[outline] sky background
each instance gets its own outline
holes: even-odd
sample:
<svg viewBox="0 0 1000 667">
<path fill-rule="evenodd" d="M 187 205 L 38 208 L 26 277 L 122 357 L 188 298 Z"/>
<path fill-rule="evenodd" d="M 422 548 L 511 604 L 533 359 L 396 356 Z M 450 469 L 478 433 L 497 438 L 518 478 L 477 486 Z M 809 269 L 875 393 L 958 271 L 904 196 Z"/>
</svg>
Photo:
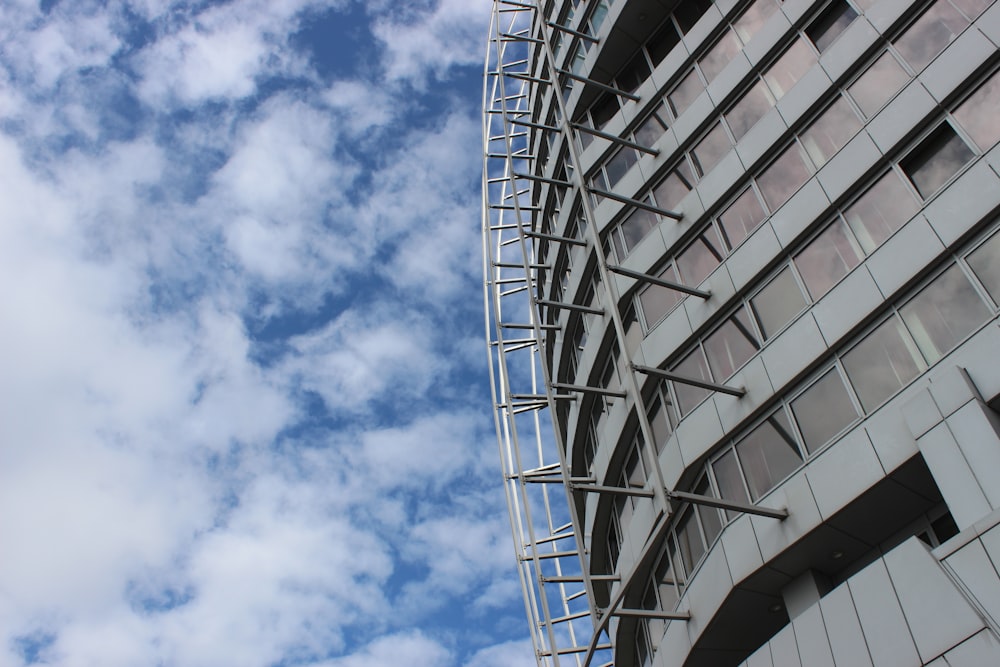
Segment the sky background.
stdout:
<svg viewBox="0 0 1000 667">
<path fill-rule="evenodd" d="M 73 666 L 501 666 L 533 663 L 513 560 L 490 412 L 482 329 L 479 221 L 481 75 L 490 4 L 485 0 L 1 0 L 0 16 L 0 667 L 40 664 Z"/>
</svg>

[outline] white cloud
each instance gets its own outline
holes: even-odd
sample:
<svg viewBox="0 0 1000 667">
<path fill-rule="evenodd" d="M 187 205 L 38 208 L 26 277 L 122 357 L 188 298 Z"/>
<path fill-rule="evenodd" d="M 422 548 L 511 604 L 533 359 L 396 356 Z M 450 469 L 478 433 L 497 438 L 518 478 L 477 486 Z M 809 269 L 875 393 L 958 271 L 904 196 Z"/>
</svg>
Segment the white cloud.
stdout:
<svg viewBox="0 0 1000 667">
<path fill-rule="evenodd" d="M 407 632 L 382 637 L 374 641 L 354 655 L 324 663 L 323 667 L 397 667 L 404 664 L 410 667 L 444 667 L 452 664 L 451 652 L 439 643 L 418 632 Z"/>
</svg>

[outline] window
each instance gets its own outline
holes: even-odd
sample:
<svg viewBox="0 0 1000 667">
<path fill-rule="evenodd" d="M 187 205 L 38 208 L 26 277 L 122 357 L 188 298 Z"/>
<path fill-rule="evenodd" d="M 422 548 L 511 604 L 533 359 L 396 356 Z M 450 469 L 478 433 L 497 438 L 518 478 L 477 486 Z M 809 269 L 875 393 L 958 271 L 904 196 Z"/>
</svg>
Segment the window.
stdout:
<svg viewBox="0 0 1000 667">
<path fill-rule="evenodd" d="M 818 299 L 861 261 L 863 254 L 854 238 L 840 219 L 836 219 L 795 257 L 795 264 L 809 294 L 814 301 Z"/>
<path fill-rule="evenodd" d="M 776 277 L 755 296 L 750 299 L 752 309 L 765 339 L 770 338 L 806 306 L 806 302 L 797 284 L 790 268 L 786 266 Z"/>
<path fill-rule="evenodd" d="M 919 206 L 895 172 L 890 170 L 870 189 L 844 212 L 845 218 L 858 239 L 865 252 L 869 253 L 877 247 L 916 212 Z"/>
<path fill-rule="evenodd" d="M 798 467 L 803 460 L 793 436 L 788 416 L 783 409 L 779 409 L 762 423 L 736 444 L 736 450 L 748 483 L 752 500 L 755 502 Z"/>
<path fill-rule="evenodd" d="M 758 80 L 729 111 L 724 114 L 727 123 L 734 137 L 737 141 L 745 135 L 775 104 L 775 99 L 763 81 Z"/>
<path fill-rule="evenodd" d="M 681 253 L 676 260 L 677 268 L 684 284 L 693 285 L 699 285 L 720 264 L 725 254 L 715 226 L 710 224 L 708 229 Z"/>
<path fill-rule="evenodd" d="M 887 398 L 919 374 L 925 368 L 916 347 L 906 332 L 899 319 L 893 316 L 875 329 L 861 342 L 843 356 L 844 368 L 866 413 L 870 413 Z"/>
<path fill-rule="evenodd" d="M 933 364 L 989 317 L 990 312 L 958 265 L 953 265 L 928 285 L 915 297 L 899 310 L 902 318 L 928 363 Z"/>
<path fill-rule="evenodd" d="M 701 17 L 712 5 L 712 0 L 686 0 L 680 3 L 674 11 L 673 15 L 676 20 L 681 31 L 685 34 L 694 26 Z"/>
<path fill-rule="evenodd" d="M 745 308 L 741 307 L 738 311 L 704 341 L 705 353 L 713 375 L 718 381 L 725 381 L 752 356 L 759 350 L 760 346 Z"/>
<path fill-rule="evenodd" d="M 892 54 L 886 51 L 852 84 L 848 88 L 848 92 L 865 116 L 870 118 L 897 92 L 909 81 L 910 77 Z"/>
<path fill-rule="evenodd" d="M 611 159 L 605 164 L 605 170 L 607 177 L 607 189 L 613 189 L 621 179 L 627 172 L 638 160 L 637 152 L 633 149 L 628 147 L 623 147 L 617 151 Z"/>
<path fill-rule="evenodd" d="M 693 178 L 689 168 L 685 162 L 681 162 L 678 167 L 668 174 L 653 190 L 656 205 L 669 211 L 676 206 L 692 188 Z"/>
<path fill-rule="evenodd" d="M 838 97 L 834 103 L 822 113 L 800 137 L 803 147 L 817 169 L 824 164 L 860 130 L 861 122 L 847 101 L 842 97 Z"/>
<path fill-rule="evenodd" d="M 750 502 L 734 449 L 727 449 L 720 457 L 713 462 L 712 469 L 719 492 L 722 498 L 736 502 L 745 503 Z M 739 515 L 737 512 L 727 509 L 726 514 L 729 521 Z"/>
<path fill-rule="evenodd" d="M 979 147 L 984 152 L 992 147 L 1000 138 L 1000 116 L 996 113 L 1000 106 L 1000 74 L 995 74 L 987 81 L 967 100 L 955 110 L 954 116 Z"/>
<path fill-rule="evenodd" d="M 905 159 L 900 162 L 900 166 L 914 185 L 922 197 L 926 199 L 933 194 L 953 176 L 974 156 L 972 151 L 947 123 L 943 123 L 919 144 Z"/>
<path fill-rule="evenodd" d="M 896 48 L 908 64 L 918 73 L 928 64 L 968 25 L 969 21 L 963 16 L 946 0 L 936 0 L 921 17 L 917 19 L 895 43 Z"/>
<path fill-rule="evenodd" d="M 639 301 L 647 330 L 660 321 L 681 299 L 681 293 L 675 290 L 657 285 L 649 284 L 639 292 Z M 673 282 L 679 282 L 676 275 L 673 264 L 668 264 L 659 274 L 660 278 Z"/>
<path fill-rule="evenodd" d="M 659 222 L 657 216 L 648 210 L 637 208 L 617 227 L 617 234 L 613 233 L 612 237 L 617 255 L 620 259 L 625 257 Z"/>
<path fill-rule="evenodd" d="M 995 233 L 992 237 L 967 257 L 967 262 L 977 277 L 992 297 L 995 303 L 1000 304 L 1000 233 Z"/>
<path fill-rule="evenodd" d="M 741 49 L 741 44 L 733 32 L 727 30 L 718 41 L 699 61 L 699 65 L 707 81 L 711 82 L 725 67 Z"/>
<path fill-rule="evenodd" d="M 655 144 L 666 131 L 670 125 L 668 121 L 669 115 L 666 108 L 666 102 L 661 102 L 634 132 L 635 141 L 640 144 L 646 146 L 651 146 Z M 579 133 L 582 136 L 586 133 Z"/>
<path fill-rule="evenodd" d="M 749 42 L 752 37 L 763 27 L 769 17 L 774 14 L 777 8 L 777 4 L 772 0 L 755 0 L 732 25 L 744 44 Z"/>
<path fill-rule="evenodd" d="M 667 96 L 669 102 L 674 115 L 676 117 L 680 116 L 698 96 L 704 88 L 704 86 L 696 70 L 692 69 L 684 77 Z"/>
<path fill-rule="evenodd" d="M 857 16 L 857 12 L 843 0 L 834 0 L 806 29 L 806 34 L 821 53 L 846 29 Z"/>
<path fill-rule="evenodd" d="M 757 182 L 767 206 L 773 211 L 782 205 L 810 176 L 810 171 L 805 162 L 798 144 L 793 143 L 757 178 Z"/>
<path fill-rule="evenodd" d="M 651 405 L 647 413 L 654 440 L 654 449 L 658 456 L 662 451 L 666 442 L 673 429 L 672 416 L 670 408 L 669 399 L 664 390 L 665 387 L 661 384 L 650 401 Z"/>
<path fill-rule="evenodd" d="M 721 122 L 716 122 L 712 128 L 691 151 L 691 156 L 694 163 L 695 169 L 699 176 L 703 176 L 710 171 L 721 158 L 728 153 L 731 148 L 730 141 Z"/>
<path fill-rule="evenodd" d="M 775 98 L 779 99 L 790 90 L 801 77 L 816 61 L 815 53 L 803 40 L 797 39 L 791 46 L 765 73 L 763 77 Z"/>
<path fill-rule="evenodd" d="M 764 219 L 766 215 L 755 192 L 752 187 L 744 191 L 718 218 L 724 236 L 730 248 L 734 248 L 748 236 Z"/>
<path fill-rule="evenodd" d="M 703 353 L 700 347 L 697 347 L 673 368 L 673 372 L 686 377 L 707 381 L 711 381 L 707 364 Z M 673 382 L 674 388 L 677 399 L 677 404 L 682 416 L 687 414 L 706 397 L 710 394 L 706 389 L 683 383 Z"/>
<path fill-rule="evenodd" d="M 646 48 L 654 67 L 660 63 L 680 41 L 681 38 L 676 28 L 672 22 L 668 20 L 646 43 Z"/>
<path fill-rule="evenodd" d="M 835 369 L 831 369 L 824 376 L 791 402 L 791 408 L 808 452 L 813 453 L 829 441 L 849 424 L 857 418 L 857 411 L 852 402 L 839 372 Z"/>
<path fill-rule="evenodd" d="M 951 0 L 970 20 L 974 19 L 988 7 L 992 4 L 992 0 Z"/>
</svg>

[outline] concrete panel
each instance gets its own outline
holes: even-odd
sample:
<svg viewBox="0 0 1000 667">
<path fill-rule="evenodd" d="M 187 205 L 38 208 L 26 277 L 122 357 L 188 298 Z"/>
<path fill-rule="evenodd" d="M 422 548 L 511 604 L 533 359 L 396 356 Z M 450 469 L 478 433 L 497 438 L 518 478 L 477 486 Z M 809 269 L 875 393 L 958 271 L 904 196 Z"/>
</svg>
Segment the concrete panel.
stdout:
<svg viewBox="0 0 1000 667">
<path fill-rule="evenodd" d="M 1000 46 L 1000 5 L 995 4 L 981 16 L 980 16 L 975 25 L 981 31 L 995 44 Z"/>
<path fill-rule="evenodd" d="M 873 4 L 875 5 L 864 12 L 878 32 L 885 32 L 914 4 L 914 0 L 881 0 Z"/>
<path fill-rule="evenodd" d="M 1000 450 L 1000 441 L 995 424 L 990 422 L 989 408 L 979 401 L 968 403 L 948 418 L 948 425 L 963 454 L 992 508 L 1000 508 Z"/>
<path fill-rule="evenodd" d="M 706 624 L 710 623 L 721 604 L 732 589 L 732 582 L 724 550 L 715 546 L 704 559 L 687 589 L 686 595 L 691 614 L 689 624 L 689 633 L 693 636 L 698 636 L 705 630 Z"/>
<path fill-rule="evenodd" d="M 751 64 L 756 67 L 772 49 L 785 35 L 791 29 L 791 24 L 783 13 L 779 11 L 774 13 L 744 48 L 744 52 Z"/>
<path fill-rule="evenodd" d="M 923 389 L 905 403 L 902 408 L 903 415 L 908 428 L 915 438 L 921 436 L 941 422 L 943 418 L 929 390 Z"/>
<path fill-rule="evenodd" d="M 775 667 L 772 659 L 770 643 L 767 643 L 752 654 L 744 664 L 747 667 Z"/>
<path fill-rule="evenodd" d="M 729 566 L 731 579 L 734 583 L 738 583 L 764 565 L 749 515 L 744 514 L 727 526 L 724 530 L 721 537 L 721 545 L 726 554 L 726 559 Z"/>
<path fill-rule="evenodd" d="M 788 517 L 781 521 L 756 515 L 751 518 L 762 556 L 768 562 L 823 521 L 805 477 L 802 473 L 794 475 L 765 497 L 759 504 L 773 508 L 786 508 L 789 513 Z"/>
<path fill-rule="evenodd" d="M 735 293 L 735 289 L 727 267 L 724 263 L 718 267 L 707 279 L 697 287 L 711 291 L 711 295 L 707 300 L 697 296 L 690 296 L 683 300 L 682 306 L 687 312 L 690 325 L 696 330 L 717 312 L 720 306 L 730 300 Z"/>
<path fill-rule="evenodd" d="M 737 144 L 737 151 L 742 162 L 749 170 L 756 167 L 766 156 L 773 156 L 773 147 L 780 137 L 787 132 L 787 128 L 781 116 L 776 109 L 772 108 L 757 122 Z"/>
<path fill-rule="evenodd" d="M 980 65 L 992 57 L 997 47 L 984 35 L 976 30 L 966 30 L 941 54 L 924 70 L 919 79 L 924 86 L 939 102 L 943 102 L 971 76 Z"/>
<path fill-rule="evenodd" d="M 826 632 L 824 621 L 819 605 L 814 605 L 794 619 L 792 623 L 802 663 L 809 667 L 835 667 L 834 659 Z"/>
<path fill-rule="evenodd" d="M 869 169 L 873 168 L 883 157 L 882 152 L 867 133 L 862 130 L 850 141 L 826 164 L 818 171 L 818 179 L 829 199 L 834 202 L 846 194 L 854 191 L 855 185 Z"/>
<path fill-rule="evenodd" d="M 850 579 L 848 583 L 874 667 L 908 667 L 921 664 L 919 657 L 891 583 L 884 563 L 880 558 Z"/>
<path fill-rule="evenodd" d="M 675 622 L 669 623 L 663 639 L 656 654 L 656 664 L 665 667 L 682 667 L 691 649 L 691 640 L 685 622 Z M 682 603 L 681 610 L 685 609 L 684 603 Z"/>
<path fill-rule="evenodd" d="M 846 584 L 832 591 L 819 602 L 835 662 L 838 667 L 871 667 L 872 663 L 849 588 Z"/>
<path fill-rule="evenodd" d="M 916 442 L 906 425 L 900 411 L 892 409 L 882 409 L 865 422 L 865 428 L 882 465 L 884 470 L 891 472 L 917 454 L 919 450 Z"/>
<path fill-rule="evenodd" d="M 679 142 L 683 145 L 696 131 L 700 131 L 701 127 L 706 119 L 715 114 L 715 109 L 711 99 L 706 92 L 702 92 L 689 106 L 674 123 L 673 127 Z"/>
<path fill-rule="evenodd" d="M 733 150 L 723 157 L 701 181 L 698 185 L 699 196 L 707 209 L 711 209 L 721 198 L 725 196 L 742 177 L 745 173 L 745 169 L 737 153 Z"/>
<path fill-rule="evenodd" d="M 774 667 L 802 667 L 793 626 L 788 625 L 770 640 L 771 651 Z"/>
<path fill-rule="evenodd" d="M 912 82 L 900 93 L 868 124 L 867 129 L 874 142 L 883 153 L 890 153 L 903 141 L 907 139 L 911 129 L 918 126 L 932 114 L 937 112 L 936 101 L 918 81 Z"/>
<path fill-rule="evenodd" d="M 714 5 L 708 9 L 682 39 L 692 53 L 698 51 L 702 44 L 722 19 L 722 15 L 717 7 Z"/>
<path fill-rule="evenodd" d="M 951 245 L 1000 205 L 1000 176 L 983 160 L 979 160 L 930 203 L 925 210 L 925 214 L 932 227 L 944 244 Z"/>
<path fill-rule="evenodd" d="M 677 482 L 684 470 L 683 460 L 680 451 L 679 442 L 675 433 L 669 437 L 665 446 L 658 458 L 663 474 L 665 485 L 669 488 L 674 488 Z"/>
<path fill-rule="evenodd" d="M 684 466 L 690 466 L 717 444 L 725 435 L 714 403 L 710 398 L 703 402 L 682 420 L 677 429 L 677 434 Z"/>
<path fill-rule="evenodd" d="M 865 266 L 861 266 L 849 274 L 819 301 L 812 309 L 814 316 L 827 345 L 832 346 L 858 324 L 884 303 L 883 295 Z"/>
<path fill-rule="evenodd" d="M 733 90 L 737 86 L 751 73 L 752 68 L 744 53 L 741 51 L 732 58 L 710 84 L 707 89 L 710 97 L 717 107 L 721 107 Z"/>
<path fill-rule="evenodd" d="M 679 305 L 673 309 L 659 324 L 655 325 L 641 344 L 642 353 L 647 365 L 656 366 L 677 349 L 690 337 L 692 330 L 685 309 Z"/>
<path fill-rule="evenodd" d="M 879 34 L 863 16 L 859 16 L 853 22 L 821 56 L 819 62 L 831 80 L 836 81 L 855 72 L 854 68 L 860 54 L 866 53 L 871 47 L 879 41 Z"/>
<path fill-rule="evenodd" d="M 771 218 L 771 224 L 778 239 L 783 247 L 788 247 L 803 233 L 808 230 L 819 217 L 826 215 L 830 207 L 830 200 L 819 181 L 814 178 L 807 181 Z"/>
<path fill-rule="evenodd" d="M 946 562 L 954 571 L 968 591 L 972 594 L 987 613 L 996 621 L 1000 619 L 1000 578 L 981 541 L 976 538 L 946 558 Z"/>
<path fill-rule="evenodd" d="M 995 321 L 978 333 L 960 348 L 963 355 L 968 352 L 969 356 L 964 358 L 968 360 L 966 364 L 969 376 L 973 384 L 985 400 L 991 401 L 1000 395 L 1000 355 L 995 352 L 1000 349 L 1000 325 Z"/>
<path fill-rule="evenodd" d="M 911 633 L 923 662 L 929 662 L 982 628 L 983 622 L 955 587 L 937 562 L 917 538 L 912 538 L 884 556 L 885 564 Z M 940 609 L 948 609 L 947 619 L 941 619 Z"/>
<path fill-rule="evenodd" d="M 929 390 L 943 417 L 948 417 L 970 401 L 976 400 L 979 396 L 976 388 L 965 369 L 953 365 L 942 369 L 940 373 L 933 375 Z"/>
<path fill-rule="evenodd" d="M 964 529 L 989 512 L 991 508 L 985 496 L 946 423 L 942 423 L 929 431 L 918 440 L 918 446 L 959 528 Z"/>
<path fill-rule="evenodd" d="M 816 101 L 824 96 L 833 83 L 821 66 L 813 65 L 799 80 L 775 105 L 788 126 L 792 126 L 815 106 Z"/>
<path fill-rule="evenodd" d="M 810 363 L 820 355 L 827 347 L 814 318 L 807 312 L 786 329 L 764 349 L 761 355 L 769 377 L 776 390 L 780 390 Z"/>
<path fill-rule="evenodd" d="M 757 357 L 748 362 L 744 367 L 725 383 L 731 386 L 744 388 L 746 392 L 743 397 L 739 397 L 718 393 L 712 398 L 715 402 L 725 431 L 730 433 L 744 419 L 773 396 L 773 389 L 761 358 Z"/>
<path fill-rule="evenodd" d="M 981 667 L 1000 664 L 1000 642 L 993 633 L 988 630 L 983 630 L 950 651 L 944 656 L 949 667 Z"/>
<path fill-rule="evenodd" d="M 781 246 L 770 223 L 765 221 L 735 250 L 726 262 L 734 283 L 739 290 L 745 287 L 781 252 Z"/>
<path fill-rule="evenodd" d="M 944 247 L 939 238 L 924 218 L 918 215 L 903 227 L 871 255 L 866 264 L 882 294 L 888 298 L 913 277 L 924 270 L 931 260 L 943 252 Z"/>
<path fill-rule="evenodd" d="M 864 429 L 856 429 L 848 434 L 807 466 L 806 473 L 820 512 L 825 519 L 830 517 L 884 477 L 883 469 Z"/>
</svg>

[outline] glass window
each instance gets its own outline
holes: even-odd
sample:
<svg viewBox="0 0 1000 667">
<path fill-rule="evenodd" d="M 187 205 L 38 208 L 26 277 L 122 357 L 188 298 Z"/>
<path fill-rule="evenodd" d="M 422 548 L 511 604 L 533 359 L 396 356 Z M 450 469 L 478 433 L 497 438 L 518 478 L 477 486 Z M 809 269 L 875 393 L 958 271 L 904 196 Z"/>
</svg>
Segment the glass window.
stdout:
<svg viewBox="0 0 1000 667">
<path fill-rule="evenodd" d="M 636 208 L 619 226 L 621 238 L 616 235 L 613 237 L 619 258 L 624 258 L 658 223 L 658 217 L 648 210 Z"/>
<path fill-rule="evenodd" d="M 685 34 L 690 30 L 712 5 L 712 0 L 686 0 L 677 6 L 673 13 L 675 19 L 682 32 Z"/>
<path fill-rule="evenodd" d="M 900 166 L 913 183 L 920 195 L 926 199 L 935 192 L 967 163 L 974 155 L 972 151 L 947 123 L 943 123 L 926 138 L 901 162 Z"/>
<path fill-rule="evenodd" d="M 657 454 L 661 453 L 667 440 L 672 432 L 672 427 L 669 407 L 664 402 L 662 391 L 657 391 L 653 398 L 651 406 L 647 415 L 652 431 L 652 435 L 654 439 L 654 448 Z"/>
<path fill-rule="evenodd" d="M 710 545 L 720 533 L 722 528 L 722 524 L 719 509 L 712 507 L 701 505 L 697 505 L 697 510 L 703 531 L 706 544 Z M 715 497 L 709 486 L 708 476 L 704 476 L 694 488 L 693 493 L 697 495 Z"/>
<path fill-rule="evenodd" d="M 894 44 L 903 58 L 917 73 L 931 62 L 970 22 L 946 0 L 937 0 L 924 14 L 913 23 Z"/>
<path fill-rule="evenodd" d="M 953 265 L 928 285 L 899 311 L 903 320 L 928 363 L 932 365 L 990 316 L 990 311 L 975 290 L 958 265 Z"/>
<path fill-rule="evenodd" d="M 610 93 L 603 93 L 596 101 L 591 108 L 591 115 L 595 129 L 602 129 L 619 111 L 618 97 Z"/>
<path fill-rule="evenodd" d="M 806 302 L 790 268 L 786 266 L 766 287 L 750 300 L 751 307 L 765 339 L 770 338 L 806 306 Z"/>
<path fill-rule="evenodd" d="M 754 333 L 748 314 L 742 306 L 738 311 L 704 341 L 705 352 L 714 378 L 721 382 L 727 379 L 761 348 Z"/>
<path fill-rule="evenodd" d="M 839 372 L 835 369 L 831 369 L 822 378 L 791 402 L 791 408 L 807 450 L 812 453 L 828 442 L 848 425 L 857 418 L 857 411 L 852 402 Z"/>
<path fill-rule="evenodd" d="M 955 110 L 954 115 L 960 124 L 969 134 L 982 151 L 989 150 L 1000 138 L 1000 116 L 997 112 L 1000 107 L 1000 74 L 995 74 L 968 99 Z"/>
<path fill-rule="evenodd" d="M 811 298 L 816 301 L 863 259 L 862 251 L 844 224 L 840 219 L 836 219 L 795 257 L 795 264 Z"/>
<path fill-rule="evenodd" d="M 725 67 L 742 48 L 741 44 L 733 32 L 727 30 L 713 47 L 698 62 L 707 82 L 711 82 Z"/>
<path fill-rule="evenodd" d="M 763 77 L 775 98 L 779 99 L 790 90 L 801 77 L 816 61 L 816 54 L 802 39 L 797 39 L 791 46 L 765 73 Z"/>
<path fill-rule="evenodd" d="M 609 186 L 605 189 L 612 189 L 638 160 L 637 152 L 633 149 L 628 147 L 623 147 L 614 154 L 604 167 L 607 175 L 607 179 Z"/>
<path fill-rule="evenodd" d="M 714 225 L 710 225 L 706 231 L 700 236 L 677 257 L 676 264 L 682 280 L 686 285 L 698 285 L 721 263 L 724 253 L 718 234 Z"/>
<path fill-rule="evenodd" d="M 861 342 L 843 356 L 844 368 L 866 413 L 870 413 L 887 398 L 919 374 L 924 367 L 920 354 L 898 318 L 892 317 L 874 330 Z"/>
<path fill-rule="evenodd" d="M 693 178 L 689 168 L 685 162 L 681 162 L 678 167 L 668 174 L 653 190 L 656 205 L 664 209 L 670 210 L 677 205 L 692 188 Z"/>
<path fill-rule="evenodd" d="M 771 15 L 775 13 L 777 6 L 774 0 L 755 0 L 733 24 L 735 30 L 745 44 L 757 33 Z"/>
<path fill-rule="evenodd" d="M 758 80 L 730 110 L 724 114 L 727 123 L 734 137 L 737 141 L 745 135 L 775 104 L 775 100 L 763 81 Z"/>
<path fill-rule="evenodd" d="M 824 164 L 861 129 L 861 121 L 844 97 L 838 97 L 836 101 L 815 120 L 808 129 L 804 131 L 800 137 L 803 146 L 817 169 Z"/>
<path fill-rule="evenodd" d="M 967 257 L 968 264 L 993 298 L 996 303 L 1000 304 L 1000 233 L 995 233 L 989 240 Z"/>
<path fill-rule="evenodd" d="M 619 87 L 625 91 L 632 92 L 640 86 L 650 75 L 650 69 L 643 50 L 640 50 L 619 73 L 615 79 Z"/>
<path fill-rule="evenodd" d="M 712 469 L 718 489 L 722 498 L 736 502 L 748 503 L 749 499 L 738 464 L 734 450 L 729 449 L 712 464 Z M 727 509 L 727 518 L 731 520 L 738 516 L 737 512 Z"/>
<path fill-rule="evenodd" d="M 680 41 L 680 36 L 676 28 L 672 22 L 668 20 L 663 25 L 647 42 L 645 46 L 654 67 L 660 63 Z"/>
<path fill-rule="evenodd" d="M 816 47 L 818 51 L 823 52 L 850 24 L 857 16 L 857 12 L 843 0 L 836 0 L 819 15 L 806 30 L 807 35 Z"/>
<path fill-rule="evenodd" d="M 752 499 L 756 501 L 797 468 L 803 460 L 793 436 L 787 415 L 783 409 L 772 415 L 735 445 L 750 491 Z"/>
<path fill-rule="evenodd" d="M 644 287 L 639 293 L 639 301 L 647 329 L 655 325 L 680 301 L 682 294 L 675 290 L 651 284 Z M 673 282 L 679 282 L 672 264 L 668 264 L 659 275 L 660 278 Z"/>
<path fill-rule="evenodd" d="M 865 252 L 869 254 L 915 214 L 920 206 L 896 173 L 890 170 L 858 200 L 844 211 L 844 216 Z"/>
<path fill-rule="evenodd" d="M 670 104 L 675 117 L 680 116 L 698 96 L 704 88 L 704 86 L 697 72 L 693 68 L 677 85 L 668 95 L 667 98 Z"/>
<path fill-rule="evenodd" d="M 706 550 L 698 524 L 691 506 L 688 506 L 678 523 L 675 530 L 682 560 L 687 571 L 691 572 L 701 559 Z"/>
<path fill-rule="evenodd" d="M 951 0 L 970 20 L 975 18 L 991 5 L 993 0 Z"/>
<path fill-rule="evenodd" d="M 764 219 L 766 215 L 753 188 L 748 188 L 717 218 L 722 228 L 722 232 L 730 248 L 734 248 L 748 236 Z"/>
<path fill-rule="evenodd" d="M 865 116 L 870 118 L 897 92 L 909 81 L 910 77 L 892 54 L 887 51 L 882 54 L 855 82 L 848 87 L 848 91 Z"/>
<path fill-rule="evenodd" d="M 674 367 L 673 371 L 679 375 L 700 380 L 711 381 L 711 379 L 701 347 L 697 347 Z M 677 402 L 681 415 L 686 415 L 709 394 L 709 390 L 684 383 L 674 382 L 674 388 L 677 398 Z"/>
<path fill-rule="evenodd" d="M 661 102 L 651 114 L 642 123 L 635 131 L 634 136 L 636 142 L 645 146 L 651 146 L 655 144 L 669 127 L 668 119 L 669 117 L 666 108 L 666 102 Z M 581 132 L 581 137 L 587 133 Z"/>
<path fill-rule="evenodd" d="M 731 148 L 730 140 L 723 127 L 721 121 L 715 123 L 713 127 L 690 152 L 698 175 L 703 176 L 710 171 L 721 158 L 728 153 Z"/>
<path fill-rule="evenodd" d="M 810 171 L 803 158 L 802 152 L 797 143 L 793 143 L 756 179 L 765 202 L 772 212 L 779 208 L 810 176 Z"/>
</svg>

